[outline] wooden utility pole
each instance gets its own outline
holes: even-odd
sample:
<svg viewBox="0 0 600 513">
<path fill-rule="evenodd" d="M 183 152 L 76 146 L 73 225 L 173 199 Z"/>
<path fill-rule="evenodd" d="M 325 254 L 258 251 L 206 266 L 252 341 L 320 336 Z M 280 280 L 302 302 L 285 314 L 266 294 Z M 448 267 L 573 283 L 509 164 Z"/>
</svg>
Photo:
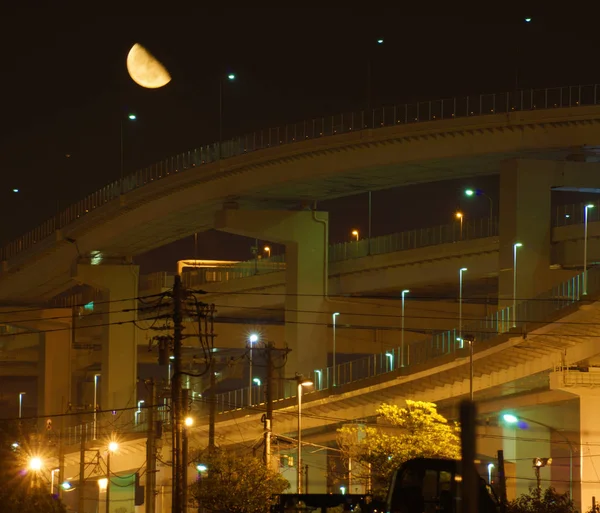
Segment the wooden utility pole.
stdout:
<svg viewBox="0 0 600 513">
<path fill-rule="evenodd" d="M 505 466 L 504 455 L 503 450 L 498 450 L 498 456 L 497 454 L 498 464 L 499 493 L 500 497 L 500 513 L 506 513 L 507 496 L 506 489 L 506 483 Z"/>
<path fill-rule="evenodd" d="M 189 451 L 188 442 L 188 430 L 187 425 L 184 424 L 183 428 L 182 447 L 182 469 L 183 491 L 182 497 L 183 511 L 187 511 L 188 493 L 188 449 Z M 182 415 L 184 419 L 188 416 L 189 410 L 189 389 L 182 389 Z"/>
<path fill-rule="evenodd" d="M 477 513 L 478 507 L 478 478 L 475 466 L 476 446 L 476 434 L 475 429 L 476 409 L 475 404 L 471 401 L 463 401 L 460 405 L 460 414 L 461 436 L 462 460 L 461 464 L 463 480 L 463 495 L 462 499 L 463 509 L 463 513 Z"/>
<path fill-rule="evenodd" d="M 265 465 L 269 470 L 271 467 L 271 440 L 273 411 L 273 375 L 274 369 L 272 353 L 273 347 L 273 343 L 268 341 L 266 349 L 266 359 L 267 365 L 266 374 L 265 393 L 266 415 L 264 426 L 265 452 Z"/>
<path fill-rule="evenodd" d="M 157 402 L 156 397 L 156 389 L 154 379 L 146 381 L 150 388 L 150 399 L 147 410 L 147 416 L 148 428 L 147 435 L 146 476 L 145 499 L 145 509 L 146 513 L 155 513 L 156 481 L 156 447 L 155 418 L 155 410 Z"/>
<path fill-rule="evenodd" d="M 172 434 L 174 442 L 173 453 L 173 482 L 172 505 L 172 513 L 183 513 L 183 479 L 182 440 L 183 430 L 181 380 L 182 362 L 182 306 L 184 293 L 180 275 L 175 275 L 174 279 L 173 296 L 173 320 L 174 326 L 173 349 L 173 366 L 174 370 L 171 382 L 171 386 L 172 404 L 171 408 L 172 416 Z"/>
</svg>

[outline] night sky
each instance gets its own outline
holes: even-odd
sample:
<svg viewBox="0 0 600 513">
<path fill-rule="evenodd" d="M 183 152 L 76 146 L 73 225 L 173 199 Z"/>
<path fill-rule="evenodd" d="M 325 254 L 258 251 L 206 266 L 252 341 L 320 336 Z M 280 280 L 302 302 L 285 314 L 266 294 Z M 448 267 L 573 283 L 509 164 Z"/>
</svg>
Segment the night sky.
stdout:
<svg viewBox="0 0 600 513">
<path fill-rule="evenodd" d="M 75 201 L 119 177 L 120 122 L 128 112 L 136 112 L 137 121 L 125 124 L 125 169 L 130 172 L 167 156 L 218 140 L 218 86 L 221 75 L 234 71 L 238 79 L 226 86 L 224 100 L 224 138 L 283 123 L 365 107 L 367 62 L 372 61 L 372 106 L 514 89 L 516 68 L 521 88 L 599 83 L 597 20 L 579 12 L 554 18 L 497 7 L 496 12 L 464 16 L 405 16 L 405 9 L 285 8 L 193 9 L 176 16 L 85 16 L 58 9 L 5 10 L 1 19 L 0 48 L 3 65 L 0 135 L 0 186 L 1 242 L 11 240 Z M 459 206 L 471 217 L 486 216 L 487 202 L 462 199 L 463 186 L 483 187 L 497 202 L 497 177 L 485 180 L 416 186 L 373 194 L 373 235 L 446 223 Z M 138 41 L 167 66 L 174 80 L 160 90 L 144 90 L 131 81 L 125 67 L 126 52 Z M 320 204 L 331 212 L 331 241 L 346 240 L 352 227 L 365 232 L 367 224 L 367 194 Z M 199 258 L 250 258 L 250 241 L 210 231 L 199 236 Z M 173 270 L 174 259 L 194 257 L 194 239 L 187 239 L 139 259 L 144 271 Z"/>
</svg>

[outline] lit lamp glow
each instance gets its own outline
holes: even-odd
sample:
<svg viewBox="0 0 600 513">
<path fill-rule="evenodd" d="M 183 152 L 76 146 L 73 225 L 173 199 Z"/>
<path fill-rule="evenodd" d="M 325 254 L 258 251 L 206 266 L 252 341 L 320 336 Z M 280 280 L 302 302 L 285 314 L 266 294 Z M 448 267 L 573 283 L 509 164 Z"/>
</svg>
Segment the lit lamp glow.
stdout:
<svg viewBox="0 0 600 513">
<path fill-rule="evenodd" d="M 29 469 L 33 471 L 39 471 L 41 470 L 43 465 L 42 460 L 40 457 L 32 457 L 29 461 Z"/>
<path fill-rule="evenodd" d="M 351 235 L 355 238 L 357 242 L 359 239 L 359 231 L 355 229 L 351 231 Z"/>
<path fill-rule="evenodd" d="M 189 417 L 186 417 L 184 421 L 185 425 L 185 426 L 190 427 L 193 425 L 194 421 L 192 417 L 188 416 Z"/>
</svg>

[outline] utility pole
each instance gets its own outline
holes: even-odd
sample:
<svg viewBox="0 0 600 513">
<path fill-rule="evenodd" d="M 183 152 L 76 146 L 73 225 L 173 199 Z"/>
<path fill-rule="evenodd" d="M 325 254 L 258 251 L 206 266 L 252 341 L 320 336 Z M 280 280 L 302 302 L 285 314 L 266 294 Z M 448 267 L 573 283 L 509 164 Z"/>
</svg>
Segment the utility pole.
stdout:
<svg viewBox="0 0 600 513">
<path fill-rule="evenodd" d="M 500 497 L 500 513 L 506 513 L 507 496 L 506 491 L 506 481 L 505 468 L 504 455 L 503 450 L 498 450 L 497 456 L 498 462 L 499 493 Z"/>
<path fill-rule="evenodd" d="M 59 470 L 58 475 L 58 494 L 60 499 L 62 500 L 63 492 L 63 488 L 61 485 L 65 480 L 64 474 L 65 466 L 64 438 L 65 424 L 65 415 L 62 415 L 60 421 L 59 447 L 58 448 L 58 466 Z M 63 396 L 62 406 L 64 409 L 64 398 Z"/>
<path fill-rule="evenodd" d="M 271 437 L 272 429 L 273 407 L 273 359 L 272 357 L 273 343 L 268 341 L 266 351 L 267 368 L 266 372 L 265 395 L 266 415 L 264 426 L 265 450 L 265 464 L 268 470 L 271 468 Z"/>
<path fill-rule="evenodd" d="M 182 410 L 181 374 L 182 368 L 182 307 L 184 293 L 180 275 L 175 275 L 174 279 L 173 296 L 173 313 L 174 333 L 173 342 L 174 370 L 171 382 L 171 394 L 172 403 L 171 407 L 172 417 L 172 434 L 174 442 L 173 453 L 173 482 L 172 505 L 172 513 L 183 513 L 183 494 L 184 490 L 183 481 L 182 437 L 183 433 Z"/>
<path fill-rule="evenodd" d="M 215 432 L 216 410 L 216 381 L 214 361 L 216 360 L 212 357 L 210 363 L 209 400 L 209 436 L 208 445 L 209 453 L 213 452 L 215 448 Z"/>
<path fill-rule="evenodd" d="M 150 401 L 147 409 L 148 413 L 147 418 L 148 425 L 147 440 L 147 456 L 145 498 L 145 509 L 146 513 L 155 513 L 156 465 L 156 449 L 155 422 L 156 390 L 154 379 L 147 380 L 150 387 Z"/>
<path fill-rule="evenodd" d="M 85 494 L 84 492 L 85 488 L 85 469 L 86 463 L 85 459 L 86 455 L 86 438 L 85 431 L 83 428 L 82 416 L 79 413 L 78 419 L 81 430 L 79 470 L 78 502 L 78 511 L 84 512 Z M 108 486 L 107 488 L 107 494 L 108 492 Z"/>
<path fill-rule="evenodd" d="M 182 498 L 183 510 L 185 512 L 187 511 L 188 493 L 188 433 L 187 424 L 184 424 L 183 428 L 182 449 L 182 468 L 183 490 Z M 185 419 L 189 412 L 189 389 L 182 389 L 182 397 L 183 409 L 182 413 Z"/>
</svg>

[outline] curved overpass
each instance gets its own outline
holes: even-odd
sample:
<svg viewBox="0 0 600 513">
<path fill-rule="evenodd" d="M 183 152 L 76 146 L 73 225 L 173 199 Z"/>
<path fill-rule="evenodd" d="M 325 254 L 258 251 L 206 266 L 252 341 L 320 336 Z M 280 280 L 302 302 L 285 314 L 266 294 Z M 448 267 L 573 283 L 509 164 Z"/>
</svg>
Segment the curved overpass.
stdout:
<svg viewBox="0 0 600 513">
<path fill-rule="evenodd" d="M 362 113 L 334 116 L 261 132 L 227 142 L 222 149 L 226 159 L 216 160 L 215 145 L 174 157 L 103 188 L 27 235 L 3 249 L 3 270 L 0 280 L 0 300 L 38 301 L 50 298 L 71 286 L 71 266 L 78 258 L 100 253 L 104 259 L 137 255 L 213 226 L 214 212 L 233 200 L 242 208 L 296 208 L 304 202 L 334 198 L 363 191 L 417 183 L 498 173 L 500 161 L 513 157 L 564 159 L 576 148 L 600 144 L 600 106 L 596 105 L 597 86 L 580 87 L 524 92 L 516 101 L 508 95 L 487 95 L 379 109 L 366 116 Z"/>
</svg>

